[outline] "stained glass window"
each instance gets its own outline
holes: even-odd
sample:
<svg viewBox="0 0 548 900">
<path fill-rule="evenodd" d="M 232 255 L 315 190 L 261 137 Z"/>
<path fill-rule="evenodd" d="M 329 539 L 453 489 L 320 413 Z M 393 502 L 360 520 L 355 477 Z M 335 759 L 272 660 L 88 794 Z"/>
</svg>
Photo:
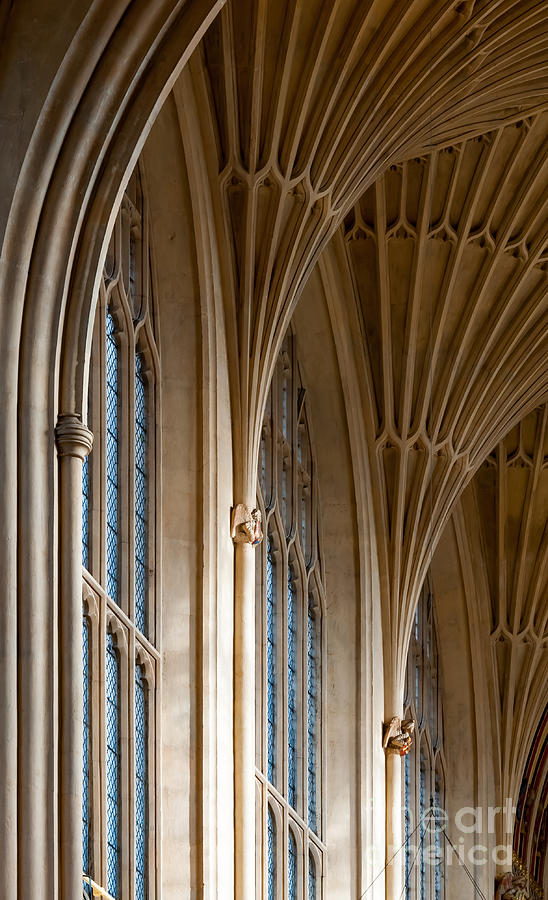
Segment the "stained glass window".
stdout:
<svg viewBox="0 0 548 900">
<path fill-rule="evenodd" d="M 421 752 L 420 768 L 419 791 L 420 837 L 421 842 L 420 847 L 420 894 L 421 900 L 425 900 L 428 895 L 428 891 L 426 869 L 426 850 L 425 846 L 426 824 L 425 824 L 427 796 L 426 771 L 426 760 Z"/>
<path fill-rule="evenodd" d="M 268 895 L 268 900 L 278 900 L 277 895 L 277 868 L 276 825 L 274 815 L 270 806 L 268 809 L 268 827 L 267 850 L 267 873 Z"/>
<path fill-rule="evenodd" d="M 442 875 L 443 873 L 442 858 L 441 833 L 438 827 L 436 828 L 435 835 L 435 861 L 434 878 L 435 900 L 441 900 L 442 896 Z M 435 789 L 434 798 L 436 810 L 441 808 L 443 802 L 439 772 L 436 769 L 435 776 Z"/>
<path fill-rule="evenodd" d="M 291 568 L 288 571 L 287 596 L 287 631 L 288 653 L 288 800 L 291 806 L 295 807 L 297 792 L 297 691 L 298 687 L 297 680 L 297 610 L 296 595 Z"/>
<path fill-rule="evenodd" d="M 277 775 L 276 766 L 277 716 L 277 623 L 276 572 L 276 567 L 270 536 L 267 540 L 267 555 L 266 559 L 267 573 L 267 726 L 268 778 L 272 784 L 276 784 Z"/>
<path fill-rule="evenodd" d="M 308 890 L 308 900 L 317 900 L 316 877 L 316 865 L 312 853 L 310 853 L 309 857 Z"/>
<path fill-rule="evenodd" d="M 83 460 L 82 471 L 82 563 L 84 567 L 88 568 L 89 552 L 89 525 L 88 521 L 89 513 L 89 463 L 87 455 Z"/>
<path fill-rule="evenodd" d="M 107 890 L 115 900 L 118 899 L 119 877 L 120 787 L 120 665 L 118 652 L 112 634 L 108 632 L 106 648 L 106 774 L 107 800 Z"/>
<path fill-rule="evenodd" d="M 316 753 L 317 731 L 317 673 L 316 669 L 317 663 L 317 632 L 315 616 L 309 604 L 307 624 L 307 732 L 308 754 L 307 760 L 308 772 L 308 825 L 315 833 L 317 829 L 317 815 L 316 790 L 317 770 Z"/>
<path fill-rule="evenodd" d="M 156 742 L 154 705 L 160 688 L 148 690 L 149 666 L 156 685 L 161 685 L 161 652 L 155 647 L 153 574 L 156 558 L 153 539 L 155 454 L 155 405 L 158 355 L 154 335 L 156 323 L 151 294 L 150 251 L 140 175 L 136 169 L 124 193 L 107 254 L 94 323 L 87 417 L 94 436 L 94 463 L 84 460 L 82 474 L 82 555 L 86 602 L 83 638 L 83 775 L 82 834 L 84 867 L 89 867 L 101 891 L 118 900 L 130 895 L 135 900 L 155 900 L 151 870 L 157 860 L 147 857 L 154 844 L 147 837 L 155 827 L 155 774 L 149 758 Z M 105 800 L 92 809 L 91 772 Z M 105 684 L 103 701 L 92 709 L 93 685 Z M 122 645 L 136 653 L 139 663 L 132 674 Z M 91 858 L 93 847 L 102 848 L 99 860 Z M 123 634 L 122 644 L 116 638 Z"/>
<path fill-rule="evenodd" d="M 325 848 L 321 839 L 321 704 L 322 572 L 318 522 L 319 508 L 305 398 L 296 358 L 294 337 L 288 332 L 283 343 L 265 406 L 258 463 L 258 505 L 262 514 L 266 539 L 257 556 L 257 627 L 256 670 L 258 790 L 259 823 L 268 818 L 270 843 L 273 826 L 271 807 L 282 812 L 284 825 L 283 836 L 290 844 L 282 855 L 278 845 L 278 867 L 284 860 L 284 871 L 278 871 L 278 894 L 272 886 L 272 856 L 266 850 L 259 858 L 259 875 L 269 886 L 268 898 L 280 896 L 306 898 L 316 897 L 316 866 L 322 865 Z M 305 865 L 311 852 L 316 865 Z M 291 836 L 285 837 L 288 822 Z"/>
<path fill-rule="evenodd" d="M 429 810 L 432 805 L 443 810 L 444 792 L 440 774 L 443 770 L 443 729 L 434 610 L 434 600 L 426 580 L 415 611 L 408 652 L 405 699 L 405 717 L 415 722 L 415 742 L 410 754 L 405 757 L 402 797 L 404 808 L 404 833 L 406 844 L 403 860 L 406 898 L 417 897 L 421 900 L 442 900 L 443 893 L 444 863 L 442 841 L 439 831 L 430 827 Z"/>
<path fill-rule="evenodd" d="M 296 900 L 297 896 L 297 850 L 296 841 L 292 830 L 290 827 L 288 835 L 288 900 Z"/>
<path fill-rule="evenodd" d="M 85 873 L 90 874 L 90 745 L 91 724 L 90 717 L 90 652 L 89 621 L 84 614 L 83 619 L 83 653 L 82 657 L 83 669 L 83 786 L 82 809 L 82 834 L 83 868 Z"/>
<path fill-rule="evenodd" d="M 148 490 L 147 475 L 148 434 L 147 417 L 147 388 L 146 377 L 143 370 L 143 359 L 141 353 L 135 356 L 135 621 L 138 628 L 146 635 L 147 629 L 147 548 L 148 540 L 147 517 L 147 494 Z"/>
<path fill-rule="evenodd" d="M 146 684 L 142 665 L 137 665 L 135 673 L 135 821 L 136 873 L 136 900 L 147 900 L 147 826 L 148 786 L 148 740 Z"/>
<path fill-rule="evenodd" d="M 109 310 L 106 317 L 106 469 L 107 479 L 106 492 L 107 514 L 107 591 L 113 600 L 118 600 L 118 536 L 119 514 L 119 446 L 118 435 L 119 401 L 118 383 L 119 379 L 119 353 L 113 317 Z"/>
</svg>

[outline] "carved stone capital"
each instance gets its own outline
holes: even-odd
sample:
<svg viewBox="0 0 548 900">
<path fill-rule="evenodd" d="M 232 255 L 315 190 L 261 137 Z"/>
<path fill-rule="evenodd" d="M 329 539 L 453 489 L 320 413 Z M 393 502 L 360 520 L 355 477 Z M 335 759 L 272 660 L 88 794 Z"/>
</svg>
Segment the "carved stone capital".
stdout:
<svg viewBox="0 0 548 900">
<path fill-rule="evenodd" d="M 56 443 L 59 456 L 73 456 L 79 458 L 83 461 L 92 449 L 93 441 L 93 434 L 81 421 L 76 415 L 70 414 L 64 414 L 59 416 L 55 432 Z"/>
<path fill-rule="evenodd" d="M 391 719 L 389 723 L 385 723 L 383 737 L 383 748 L 387 755 L 398 755 L 402 757 L 408 754 L 411 748 L 413 743 L 414 721 L 411 719 L 402 721 L 400 717 L 396 716 Z"/>
<path fill-rule="evenodd" d="M 261 515 L 260 510 L 256 508 L 252 509 L 243 504 L 237 504 L 232 511 L 232 518 L 231 535 L 234 543 L 248 543 L 254 546 L 260 544 L 263 538 L 261 523 Z"/>
</svg>

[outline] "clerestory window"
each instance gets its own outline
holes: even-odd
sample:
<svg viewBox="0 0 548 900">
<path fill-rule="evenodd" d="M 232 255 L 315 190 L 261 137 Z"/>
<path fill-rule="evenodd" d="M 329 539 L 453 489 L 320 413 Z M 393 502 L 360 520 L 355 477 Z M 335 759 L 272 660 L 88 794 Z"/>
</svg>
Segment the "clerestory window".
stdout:
<svg viewBox="0 0 548 900">
<path fill-rule="evenodd" d="M 445 840 L 440 829 L 443 824 L 443 813 L 445 805 L 445 792 L 443 742 L 443 726 L 437 641 L 433 598 L 429 586 L 425 583 L 416 609 L 408 654 L 405 701 L 405 718 L 415 720 L 414 742 L 411 751 L 403 760 L 403 814 L 405 847 L 403 856 L 405 897 L 409 900 L 443 900 L 445 893 Z"/>
<path fill-rule="evenodd" d="M 159 701 L 160 667 L 155 527 L 157 386 L 159 378 L 152 297 L 146 207 L 138 170 L 131 178 L 116 220 L 100 288 L 95 321 L 89 387 L 88 423 L 94 434 L 94 447 L 83 468 L 82 491 L 83 635 L 83 789 L 82 834 L 84 892 L 118 899 L 152 900 L 156 895 L 157 848 L 156 844 L 157 752 L 156 713 Z"/>
<path fill-rule="evenodd" d="M 257 862 L 257 897 L 320 900 L 326 850 L 322 837 L 322 642 L 324 638 L 322 626 L 323 583 L 319 535 L 319 501 L 304 387 L 299 374 L 295 339 L 290 332 L 285 339 L 270 389 L 262 431 L 258 478 L 258 504 L 262 511 L 265 539 L 257 556 L 256 624 L 257 630 L 256 684 L 257 688 L 257 723 L 256 756 L 258 849 Z"/>
</svg>

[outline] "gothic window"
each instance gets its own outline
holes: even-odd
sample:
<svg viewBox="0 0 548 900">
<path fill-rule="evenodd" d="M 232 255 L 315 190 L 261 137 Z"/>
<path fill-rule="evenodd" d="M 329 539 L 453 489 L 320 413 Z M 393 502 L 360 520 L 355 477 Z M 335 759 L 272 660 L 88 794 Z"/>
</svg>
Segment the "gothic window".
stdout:
<svg viewBox="0 0 548 900">
<path fill-rule="evenodd" d="M 84 752 L 82 830 L 84 886 L 89 896 L 105 891 L 115 900 L 154 900 L 156 878 L 155 813 L 158 785 L 155 778 L 156 742 L 155 714 L 160 670 L 156 584 L 154 516 L 156 492 L 155 472 L 158 365 L 152 304 L 146 208 L 138 170 L 131 178 L 116 220 L 100 287 L 95 321 L 90 374 L 88 423 L 94 434 L 94 447 L 83 468 L 82 498 L 84 609 L 83 642 Z"/>
<path fill-rule="evenodd" d="M 276 829 L 276 824 L 273 812 L 269 805 L 268 809 L 267 860 L 267 894 L 268 900 L 276 900 L 277 896 L 277 852 Z"/>
<path fill-rule="evenodd" d="M 443 810 L 445 805 L 443 735 L 437 643 L 433 599 L 426 584 L 421 593 L 414 619 L 408 654 L 405 701 L 405 718 L 412 718 L 415 723 L 414 745 L 404 760 L 402 793 L 404 846 L 403 860 L 405 897 L 417 900 L 443 900 L 445 879 L 444 861 L 445 841 L 440 831 L 434 826 L 431 811 L 437 809 Z"/>
<path fill-rule="evenodd" d="M 268 851 L 257 856 L 259 896 L 271 898 L 272 883 L 278 886 L 277 898 L 321 898 L 321 881 L 326 849 L 322 841 L 321 767 L 322 757 L 321 723 L 322 685 L 322 571 L 318 535 L 318 499 L 305 397 L 296 357 L 294 336 L 286 335 L 268 397 L 262 431 L 258 471 L 258 503 L 263 515 L 265 539 L 257 555 L 257 681 L 257 709 L 256 772 L 260 801 L 258 826 L 264 838 L 256 843 Z M 272 849 L 277 835 L 287 834 L 285 851 Z"/>
</svg>

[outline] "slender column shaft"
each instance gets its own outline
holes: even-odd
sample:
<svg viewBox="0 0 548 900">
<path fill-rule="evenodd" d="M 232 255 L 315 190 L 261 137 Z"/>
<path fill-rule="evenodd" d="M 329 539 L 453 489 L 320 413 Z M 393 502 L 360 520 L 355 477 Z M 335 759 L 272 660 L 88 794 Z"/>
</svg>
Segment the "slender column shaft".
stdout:
<svg viewBox="0 0 548 900">
<path fill-rule="evenodd" d="M 402 761 L 400 756 L 396 754 L 387 754 L 386 759 L 386 842 L 387 849 L 386 896 L 387 900 L 400 900 L 402 894 L 403 880 L 403 856 L 401 852 L 397 853 L 402 843 Z"/>
<path fill-rule="evenodd" d="M 236 543 L 235 548 L 235 610 L 234 633 L 234 745 L 235 791 L 235 896 L 240 900 L 254 900 L 255 894 L 255 782 L 254 773 L 255 751 L 255 619 L 254 602 L 255 570 L 254 548 L 248 543 Z"/>
<path fill-rule="evenodd" d="M 7 373 L 11 370 L 6 366 L 3 379 L 3 397 L 0 406 L 2 426 L 0 430 L 0 519 L 2 523 L 2 534 L 0 542 L 0 846 L 2 850 L 2 863 L 0 867 L 0 897 L 16 898 L 17 894 L 17 435 L 15 405 L 16 390 L 10 390 Z M 10 358 L 6 346 L 2 346 L 2 359 Z"/>
<path fill-rule="evenodd" d="M 60 717 L 59 741 L 60 763 L 60 900 L 72 900 L 82 894 L 82 768 L 83 764 L 82 725 L 83 720 L 82 655 L 82 519 L 81 514 L 82 462 L 91 448 L 92 435 L 74 416 L 62 416 L 58 424 L 56 431 L 59 458 L 60 522 Z"/>
</svg>

